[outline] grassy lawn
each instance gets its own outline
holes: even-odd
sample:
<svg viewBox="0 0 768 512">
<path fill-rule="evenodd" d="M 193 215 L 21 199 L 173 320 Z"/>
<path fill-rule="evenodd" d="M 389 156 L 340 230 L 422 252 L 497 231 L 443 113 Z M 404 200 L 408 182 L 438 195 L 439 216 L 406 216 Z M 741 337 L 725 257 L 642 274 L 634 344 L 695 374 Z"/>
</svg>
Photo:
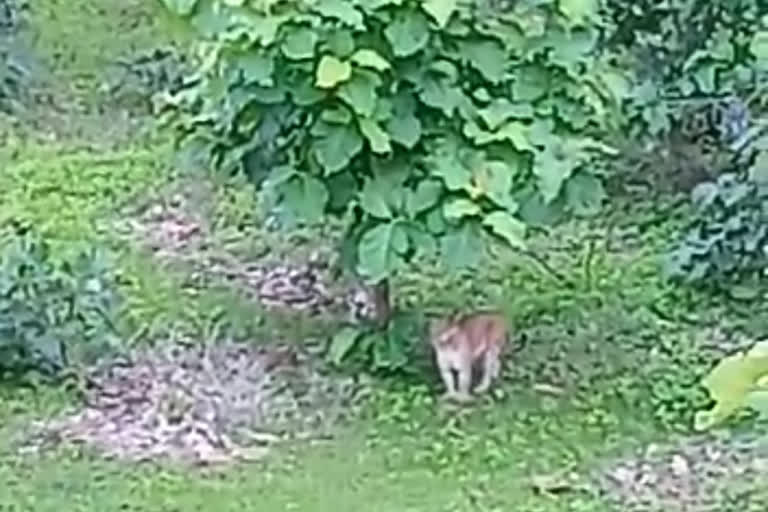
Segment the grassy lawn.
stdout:
<svg viewBox="0 0 768 512">
<path fill-rule="evenodd" d="M 420 268 L 396 282 L 401 305 L 483 303 L 489 290 L 515 291 L 517 328 L 524 330 L 532 342 L 509 364 L 497 397 L 460 410 L 436 403 L 436 376 L 429 373 L 375 380 L 360 414 L 336 427 L 332 440 L 283 442 L 262 462 L 225 469 L 175 467 L 154 462 L 138 464 L 107 460 L 84 447 L 60 447 L 37 454 L 19 450 L 19 439 L 30 421 L 51 416 L 78 403 L 73 393 L 41 387 L 36 390 L 7 386 L 0 393 L 0 510 L 47 512 L 65 507 L 78 511 L 358 511 L 606 511 L 616 509 L 596 493 L 592 475 L 611 460 L 643 450 L 651 443 L 675 442 L 688 431 L 693 407 L 707 404 L 696 383 L 714 357 L 700 346 L 717 331 L 760 332 L 768 315 L 745 313 L 674 290 L 659 278 L 656 255 L 679 219 L 671 215 L 641 233 L 630 230 L 640 215 L 653 216 L 638 209 L 619 221 L 618 248 L 593 250 L 588 235 L 604 233 L 604 226 L 573 225 L 540 242 L 552 250 L 554 265 L 573 284 L 569 288 L 526 259 L 506 254 L 478 275 L 447 275 L 439 268 Z M 49 236 L 60 255 L 89 243 L 110 248 L 123 277 L 127 301 L 123 328 L 140 342 L 157 343 L 180 329 L 197 340 L 218 335 L 264 343 L 277 337 L 298 343 L 332 333 L 339 320 L 270 313 L 221 281 L 192 289 L 187 284 L 194 271 L 187 265 L 164 263 L 118 234 L 114 223 L 148 201 L 166 199 L 191 179 L 173 167 L 170 146 L 160 138 L 136 137 L 110 148 L 82 145 L 83 131 L 74 128 L 71 139 L 45 143 L 21 137 L 0 149 L 0 226 L 13 219 L 31 223 Z M 45 28 L 37 45 L 77 98 L 96 103 L 100 69 L 129 47 L 144 47 L 165 37 L 156 25 L 133 21 L 145 15 L 130 2 L 79 0 L 34 11 L 33 23 Z M 331 227 L 295 233 L 277 233 L 264 229 L 251 191 L 240 182 L 208 182 L 198 204 L 215 247 L 257 258 L 266 253 L 273 259 L 303 258 L 317 240 L 328 238 Z M 720 487 L 739 489 L 739 496 L 724 498 L 718 510 L 765 510 L 768 494 L 760 481 L 720 481 Z M 545 480 L 564 492 L 539 492 Z M 541 389 L 547 383 L 556 393 Z"/>
</svg>

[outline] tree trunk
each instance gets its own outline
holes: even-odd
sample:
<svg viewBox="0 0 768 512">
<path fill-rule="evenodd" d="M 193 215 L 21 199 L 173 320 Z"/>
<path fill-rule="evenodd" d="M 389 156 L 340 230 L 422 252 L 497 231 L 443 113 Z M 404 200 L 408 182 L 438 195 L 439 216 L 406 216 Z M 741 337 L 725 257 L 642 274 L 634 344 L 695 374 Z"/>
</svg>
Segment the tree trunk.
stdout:
<svg viewBox="0 0 768 512">
<path fill-rule="evenodd" d="M 377 325 L 381 328 L 385 328 L 388 326 L 391 316 L 391 302 L 389 282 L 388 278 L 378 282 L 373 288 L 373 294 L 375 313 L 375 318 Z"/>
</svg>

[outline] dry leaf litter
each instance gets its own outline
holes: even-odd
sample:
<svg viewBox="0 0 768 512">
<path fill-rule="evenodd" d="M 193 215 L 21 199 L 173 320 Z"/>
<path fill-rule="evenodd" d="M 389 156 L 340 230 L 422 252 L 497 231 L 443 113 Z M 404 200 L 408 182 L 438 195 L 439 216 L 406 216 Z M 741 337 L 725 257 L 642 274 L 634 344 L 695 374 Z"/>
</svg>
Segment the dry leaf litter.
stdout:
<svg viewBox="0 0 768 512">
<path fill-rule="evenodd" d="M 35 433 L 26 449 L 37 449 L 51 442 L 76 442 L 93 447 L 108 456 L 139 461 L 161 459 L 204 464 L 237 461 L 250 461 L 261 458 L 273 443 L 289 438 L 310 438 L 327 436 L 332 426 L 354 412 L 366 388 L 352 378 L 344 379 L 326 377 L 311 368 L 306 356 L 291 347 L 264 349 L 232 343 L 202 347 L 193 343 L 176 343 L 164 350 L 137 350 L 121 360 L 115 360 L 94 369 L 87 378 L 84 409 L 63 418 L 35 425 Z"/>
</svg>

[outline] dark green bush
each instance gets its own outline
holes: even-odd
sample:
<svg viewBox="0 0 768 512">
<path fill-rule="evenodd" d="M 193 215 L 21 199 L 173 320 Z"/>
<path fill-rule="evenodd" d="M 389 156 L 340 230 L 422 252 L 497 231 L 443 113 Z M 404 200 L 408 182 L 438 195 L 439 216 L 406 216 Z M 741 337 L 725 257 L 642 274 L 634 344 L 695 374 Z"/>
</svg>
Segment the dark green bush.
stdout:
<svg viewBox="0 0 768 512">
<path fill-rule="evenodd" d="M 99 355 L 107 346 L 113 346 L 118 337 L 114 324 L 119 302 L 112 275 L 103 254 L 91 249 L 80 252 L 76 257 L 62 261 L 56 261 L 46 240 L 32 232 L 16 231 L 5 241 L 0 257 L 0 374 L 7 376 L 23 374 L 32 371 L 52 376 L 74 361 L 78 361 Z"/>
</svg>

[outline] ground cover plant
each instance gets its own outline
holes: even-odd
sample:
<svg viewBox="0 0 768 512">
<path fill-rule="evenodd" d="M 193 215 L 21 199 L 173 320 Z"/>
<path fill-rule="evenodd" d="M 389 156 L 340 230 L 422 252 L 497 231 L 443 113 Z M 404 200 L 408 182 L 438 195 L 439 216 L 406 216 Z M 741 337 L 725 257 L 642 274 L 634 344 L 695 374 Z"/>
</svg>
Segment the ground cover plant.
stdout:
<svg viewBox="0 0 768 512">
<path fill-rule="evenodd" d="M 3 357 L 0 414 L 0 503 L 10 510 L 50 511 L 65 504 L 79 510 L 356 510 L 765 510 L 766 437 L 758 413 L 764 406 L 764 275 L 762 98 L 768 13 L 758 2 L 623 2 L 211 1 L 23 3 L 0 0 L 0 28 L 15 44 L 1 48 L 17 62 L 36 64 L 10 70 L 26 89 L 0 83 L 0 135 L 1 308 Z M 527 346 L 505 362 L 502 381 L 491 395 L 466 408 L 442 403 L 424 329 L 430 315 L 499 305 Z"/>
</svg>

